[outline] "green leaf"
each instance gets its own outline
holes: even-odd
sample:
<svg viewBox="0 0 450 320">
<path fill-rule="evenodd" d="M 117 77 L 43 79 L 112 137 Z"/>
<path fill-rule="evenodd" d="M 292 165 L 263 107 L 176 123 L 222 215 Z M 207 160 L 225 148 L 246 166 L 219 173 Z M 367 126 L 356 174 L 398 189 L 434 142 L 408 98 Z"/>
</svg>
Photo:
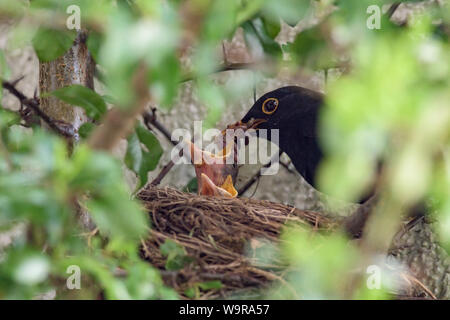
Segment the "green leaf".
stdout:
<svg viewBox="0 0 450 320">
<path fill-rule="evenodd" d="M 168 108 L 172 105 L 175 98 L 177 94 L 179 85 L 179 81 L 181 76 L 179 61 L 175 54 L 171 54 L 164 57 L 162 62 L 155 68 L 149 73 L 151 79 L 150 80 L 153 95 L 162 106 Z"/>
<path fill-rule="evenodd" d="M 166 238 L 166 241 L 160 246 L 160 250 L 163 255 L 167 257 L 166 264 L 165 266 L 167 270 L 177 270 L 181 269 L 193 261 L 193 258 L 186 255 L 185 249 L 183 247 L 172 240 Z"/>
<path fill-rule="evenodd" d="M 332 68 L 335 64 L 335 60 L 332 53 L 333 49 L 329 47 L 327 41 L 322 34 L 319 27 L 313 27 L 298 34 L 293 42 L 282 47 L 286 52 L 290 53 L 293 59 L 296 59 L 298 64 L 315 69 Z"/>
<path fill-rule="evenodd" d="M 183 189 L 184 192 L 188 192 L 195 193 L 198 191 L 198 182 L 196 177 L 193 177 Z"/>
<path fill-rule="evenodd" d="M 103 153 L 95 153 L 85 146 L 80 144 L 75 150 L 72 156 L 73 165 L 65 165 L 59 170 L 64 170 L 60 178 L 65 177 L 68 181 L 68 185 L 74 192 L 83 191 L 84 193 L 89 192 L 90 196 L 86 202 L 87 207 L 96 224 L 102 233 L 110 236 L 122 239 L 135 241 L 146 233 L 149 221 L 145 213 L 139 203 L 130 199 L 129 191 L 123 179 L 121 171 L 121 165 L 119 161 Z"/>
<path fill-rule="evenodd" d="M 128 137 L 128 142 L 127 151 L 125 157 L 125 163 L 129 169 L 137 173 L 139 172 L 141 167 L 142 161 L 142 151 L 139 139 L 136 133 L 135 132 Z"/>
<path fill-rule="evenodd" d="M 84 139 L 88 138 L 88 137 L 96 126 L 94 124 L 90 122 L 86 122 L 81 126 L 80 127 L 78 130 L 79 135 Z"/>
<path fill-rule="evenodd" d="M 196 288 L 194 287 L 189 287 L 191 288 L 187 288 L 184 293 L 185 293 L 185 295 L 189 298 L 195 298 L 196 296 Z"/>
<path fill-rule="evenodd" d="M 16 122 L 19 118 L 16 113 L 13 112 L 9 110 L 5 109 L 0 105 L 0 129 L 2 129 L 4 127 L 8 127 L 11 122 L 17 123 Z M 1 89 L 1 85 L 0 87 Z"/>
<path fill-rule="evenodd" d="M 147 232 L 148 222 L 147 216 L 137 202 L 132 201 L 127 197 L 127 193 L 124 189 L 112 188 L 103 194 L 95 197 L 87 202 L 87 207 L 96 224 L 102 233 L 110 236 L 133 241 L 137 240 Z"/>
<path fill-rule="evenodd" d="M 98 58 L 102 40 L 103 40 L 101 35 L 99 33 L 95 32 L 90 32 L 87 39 L 86 44 L 90 53 L 96 62 L 97 60 L 98 62 Z"/>
<path fill-rule="evenodd" d="M 163 152 L 163 150 L 158 140 L 154 134 L 147 129 L 140 125 L 136 128 L 136 133 L 138 137 L 142 144 L 144 144 L 148 151 L 155 154 L 159 154 Z"/>
<path fill-rule="evenodd" d="M 64 31 L 40 27 L 36 33 L 32 41 L 33 46 L 40 61 L 45 62 L 53 61 L 64 54 L 73 44 L 76 37 L 76 32 L 72 31 Z"/>
<path fill-rule="evenodd" d="M 214 281 L 210 281 L 199 283 L 198 285 L 202 290 L 219 289 L 221 289 L 223 286 L 221 281 L 217 280 L 212 280 Z"/>
<path fill-rule="evenodd" d="M 245 22 L 242 26 L 244 30 L 245 39 L 251 50 L 254 52 L 258 51 L 258 41 L 261 48 L 267 53 L 274 56 L 278 56 L 278 57 L 282 55 L 282 51 L 280 46 L 273 38 L 269 36 L 268 32 L 261 18 L 257 18 L 250 21 Z"/>
<path fill-rule="evenodd" d="M 274 1 L 266 1 L 263 9 L 263 13 L 267 16 L 271 16 L 272 20 L 281 19 L 287 23 L 292 26 L 296 25 L 306 14 L 310 6 L 310 0 L 278 0 Z"/>
<path fill-rule="evenodd" d="M 35 10 L 40 9 L 45 9 L 54 10 L 59 12 L 62 13 L 65 8 L 70 4 L 70 2 L 66 0 L 34 0 L 30 2 L 30 7 Z"/>
<path fill-rule="evenodd" d="M 281 29 L 281 27 L 280 20 L 278 19 L 275 20 L 269 19 L 266 17 L 261 17 L 262 20 L 266 31 L 269 37 L 273 39 L 275 39 L 279 33 Z"/>
<path fill-rule="evenodd" d="M 102 97 L 105 102 L 110 104 L 117 105 L 118 105 L 118 102 L 113 96 L 109 95 L 103 95 Z"/>
<path fill-rule="evenodd" d="M 5 55 L 3 50 L 0 50 L 0 77 L 3 79 L 7 79 L 10 77 L 11 73 L 11 71 L 6 61 Z M 1 91 L 0 93 L 0 99 L 1 97 Z M 0 85 L 1 87 L 1 82 Z"/>
<path fill-rule="evenodd" d="M 193 261 L 193 258 L 185 255 L 183 256 L 178 255 L 173 257 L 168 257 L 167 261 L 166 262 L 165 268 L 172 271 L 179 270 L 183 268 L 189 264 Z"/>
<path fill-rule="evenodd" d="M 237 13 L 236 19 L 237 25 L 241 25 L 241 24 L 255 16 L 260 10 L 263 6 L 265 1 L 263 0 L 255 0 L 253 1 L 242 1 L 238 12 Z"/>
<path fill-rule="evenodd" d="M 160 246 L 160 251 L 164 256 L 175 255 L 181 255 L 185 254 L 184 248 L 180 245 L 178 244 L 174 241 L 170 239 L 166 239 L 164 243 Z"/>
<path fill-rule="evenodd" d="M 148 130 L 142 126 L 138 126 L 135 132 L 128 139 L 128 145 L 125 160 L 127 167 L 136 173 L 140 180 L 138 187 L 138 189 L 147 183 L 148 177 L 148 172 L 154 170 L 158 164 L 163 152 L 163 150 L 157 138 Z M 144 150 L 140 144 L 144 145 L 146 150 Z"/>
<path fill-rule="evenodd" d="M 80 85 L 72 85 L 47 93 L 75 106 L 79 106 L 85 109 L 87 116 L 96 120 L 99 120 L 101 116 L 106 112 L 107 108 L 103 98 L 94 91 L 84 86 Z"/>
<path fill-rule="evenodd" d="M 162 154 L 162 152 L 157 154 L 150 152 L 143 151 L 143 155 L 141 167 L 139 171 L 140 184 L 139 184 L 138 188 L 142 187 L 143 186 L 147 183 L 148 177 L 148 172 L 153 171 L 156 167 Z"/>
</svg>

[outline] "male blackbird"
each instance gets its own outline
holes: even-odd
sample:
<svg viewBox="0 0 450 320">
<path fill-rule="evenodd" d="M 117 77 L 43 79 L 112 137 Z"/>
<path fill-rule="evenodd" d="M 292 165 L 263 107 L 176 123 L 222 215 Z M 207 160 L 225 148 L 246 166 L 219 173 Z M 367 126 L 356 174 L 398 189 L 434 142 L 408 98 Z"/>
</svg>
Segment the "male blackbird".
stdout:
<svg viewBox="0 0 450 320">
<path fill-rule="evenodd" d="M 318 115 L 323 102 L 323 94 L 304 88 L 296 86 L 287 86 L 275 90 L 265 94 L 257 100 L 242 120 L 232 125 L 228 125 L 228 129 L 232 129 L 242 127 L 258 129 L 268 129 L 267 139 L 271 140 L 270 129 L 279 129 L 279 148 L 289 156 L 296 169 L 309 184 L 316 188 L 316 170 L 323 156 L 319 143 L 317 130 L 318 124 Z"/>
<path fill-rule="evenodd" d="M 239 121 L 227 127 L 228 129 L 245 128 L 249 128 L 256 129 L 257 134 L 259 129 L 268 129 L 267 135 L 267 139 L 271 140 L 270 129 L 278 129 L 279 134 L 278 143 L 279 148 L 289 156 L 296 169 L 307 182 L 312 186 L 317 189 L 316 177 L 318 166 L 324 156 L 319 142 L 318 131 L 318 122 L 320 111 L 323 105 L 324 95 L 320 93 L 298 86 L 286 86 L 267 93 L 258 99 L 244 117 Z M 370 188 L 359 198 L 358 203 L 364 203 L 374 195 L 378 177 L 377 177 Z M 381 173 L 381 164 L 378 165 L 378 173 Z"/>
<path fill-rule="evenodd" d="M 318 121 L 320 111 L 323 105 L 324 97 L 321 93 L 297 86 L 286 86 L 267 93 L 257 100 L 244 117 L 238 122 L 227 127 L 229 129 L 244 128 L 263 129 L 268 129 L 267 139 L 271 141 L 270 129 L 279 129 L 278 147 L 289 156 L 296 169 L 309 184 L 317 189 L 316 180 L 316 172 L 323 155 L 319 142 L 318 133 Z M 361 197 L 358 202 L 364 204 L 346 221 L 346 229 L 353 233 L 361 229 L 372 209 L 378 202 L 376 190 L 382 170 L 382 161 L 380 160 L 377 167 L 377 175 L 370 188 Z M 424 203 L 420 203 L 410 211 L 410 216 L 419 217 L 424 214 Z"/>
<path fill-rule="evenodd" d="M 304 88 L 293 86 L 288 86 L 267 93 L 257 100 L 245 116 L 238 122 L 227 127 L 229 128 L 279 129 L 279 140 L 278 145 L 290 158 L 295 167 L 308 183 L 316 188 L 316 171 L 323 156 L 318 137 L 318 121 L 324 98 L 322 94 Z M 425 283 L 429 283 L 438 297 L 444 297 L 448 290 L 441 290 L 442 287 L 448 288 L 448 282 L 442 282 L 442 272 L 446 267 L 435 268 L 429 266 L 445 265 L 447 255 L 439 253 L 444 251 L 436 244 L 430 245 L 435 237 L 426 218 L 426 206 L 423 200 L 403 213 L 409 217 L 407 225 L 403 226 L 401 232 L 394 237 L 390 251 L 399 261 L 408 265 L 412 274 Z M 379 205 L 384 199 L 378 196 L 376 191 L 383 169 L 383 160 L 379 159 L 376 175 L 371 188 L 359 202 L 363 204 L 343 221 L 343 229 L 351 237 L 357 238 L 362 235 L 366 223 L 375 206 Z M 418 235 L 425 235 L 420 241 Z M 269 134 L 266 139 L 271 139 Z M 414 231 L 408 232 L 411 228 Z"/>
</svg>

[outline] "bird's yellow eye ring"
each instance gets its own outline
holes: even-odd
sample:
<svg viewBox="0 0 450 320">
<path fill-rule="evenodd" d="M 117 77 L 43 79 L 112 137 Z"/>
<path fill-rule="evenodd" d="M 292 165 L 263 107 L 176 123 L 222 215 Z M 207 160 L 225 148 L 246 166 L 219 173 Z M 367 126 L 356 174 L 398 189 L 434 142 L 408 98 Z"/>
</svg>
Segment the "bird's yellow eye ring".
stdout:
<svg viewBox="0 0 450 320">
<path fill-rule="evenodd" d="M 265 100 L 262 105 L 262 110 L 264 113 L 269 115 L 274 113 L 277 109 L 279 104 L 278 99 L 274 98 L 269 98 Z"/>
</svg>

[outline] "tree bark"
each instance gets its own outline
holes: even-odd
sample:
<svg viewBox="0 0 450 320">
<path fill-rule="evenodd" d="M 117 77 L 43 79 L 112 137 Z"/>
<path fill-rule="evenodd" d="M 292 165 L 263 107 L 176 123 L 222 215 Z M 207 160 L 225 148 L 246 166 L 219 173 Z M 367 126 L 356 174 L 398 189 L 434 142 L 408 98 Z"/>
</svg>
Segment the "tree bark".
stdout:
<svg viewBox="0 0 450 320">
<path fill-rule="evenodd" d="M 42 93 L 49 92 L 64 87 L 76 84 L 83 85 L 94 90 L 94 79 L 95 63 L 93 58 L 89 52 L 86 43 L 87 35 L 87 31 L 79 31 L 72 47 L 62 56 L 50 62 L 39 62 L 39 74 L 40 106 L 43 111 L 60 125 L 69 126 L 71 131 L 76 133 L 68 139 L 69 148 L 70 150 L 78 138 L 78 130 L 81 125 L 89 121 L 83 108 L 71 105 L 55 97 L 51 96 L 42 97 Z M 74 197 L 73 205 L 80 218 L 82 225 L 89 230 L 93 230 L 94 226 L 89 214 L 80 206 L 78 200 Z M 41 123 L 45 126 L 47 124 Z"/>
<path fill-rule="evenodd" d="M 86 46 L 87 31 L 79 31 L 72 47 L 62 56 L 51 62 L 39 62 L 39 87 L 41 95 L 40 105 L 43 111 L 52 118 L 56 120 L 72 126 L 76 133 L 80 126 L 89 120 L 84 110 L 80 107 L 74 107 L 53 96 L 42 97 L 42 93 L 52 91 L 69 85 L 78 84 L 94 89 L 94 77 L 95 63 Z"/>
</svg>

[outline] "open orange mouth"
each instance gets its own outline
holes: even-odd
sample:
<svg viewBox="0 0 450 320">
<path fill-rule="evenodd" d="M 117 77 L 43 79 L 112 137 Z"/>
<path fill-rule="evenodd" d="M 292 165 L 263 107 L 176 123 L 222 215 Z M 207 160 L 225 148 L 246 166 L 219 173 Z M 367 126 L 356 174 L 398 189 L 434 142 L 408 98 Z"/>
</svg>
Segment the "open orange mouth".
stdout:
<svg viewBox="0 0 450 320">
<path fill-rule="evenodd" d="M 232 179 L 233 173 L 233 169 L 230 165 L 234 157 L 234 142 L 224 147 L 219 153 L 215 154 L 202 150 L 189 141 L 185 141 L 189 146 L 191 161 L 194 165 L 198 183 L 198 193 L 202 195 L 217 196 L 223 196 L 233 198 L 237 196 L 238 192 L 234 187 Z"/>
<path fill-rule="evenodd" d="M 216 154 L 200 149 L 193 143 L 189 141 L 184 141 L 188 144 L 191 157 L 191 162 L 194 164 L 198 183 L 198 193 L 202 195 L 223 196 L 232 198 L 236 197 L 238 193 L 233 184 L 232 178 L 233 174 L 233 166 L 229 165 L 234 163 L 235 149 L 235 143 L 234 140 L 224 147 L 220 152 Z M 257 129 L 260 124 L 268 121 L 264 119 L 252 119 L 245 123 L 241 121 L 228 125 L 226 129 L 221 132 L 222 136 L 226 136 L 226 130 L 231 129 L 235 130 L 242 129 L 244 132 L 251 129 Z M 246 138 L 246 145 L 249 139 Z"/>
</svg>

